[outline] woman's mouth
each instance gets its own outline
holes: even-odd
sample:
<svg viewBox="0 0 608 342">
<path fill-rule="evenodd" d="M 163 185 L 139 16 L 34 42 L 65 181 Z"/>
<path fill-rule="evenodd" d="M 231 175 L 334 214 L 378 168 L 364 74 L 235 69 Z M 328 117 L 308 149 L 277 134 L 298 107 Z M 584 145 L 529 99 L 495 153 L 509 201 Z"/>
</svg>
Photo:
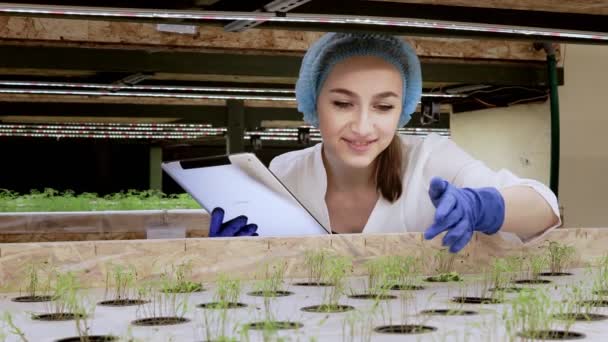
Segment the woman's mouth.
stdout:
<svg viewBox="0 0 608 342">
<path fill-rule="evenodd" d="M 356 152 L 365 152 L 370 149 L 371 145 L 377 140 L 351 140 L 344 138 L 342 138 L 346 143 L 349 147 L 351 149 Z"/>
</svg>

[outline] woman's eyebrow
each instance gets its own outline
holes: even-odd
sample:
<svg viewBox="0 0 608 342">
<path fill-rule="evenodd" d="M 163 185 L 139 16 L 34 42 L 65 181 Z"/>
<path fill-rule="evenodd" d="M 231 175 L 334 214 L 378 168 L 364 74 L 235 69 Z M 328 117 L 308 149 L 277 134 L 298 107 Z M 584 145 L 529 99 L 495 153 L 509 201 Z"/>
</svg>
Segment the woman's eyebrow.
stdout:
<svg viewBox="0 0 608 342">
<path fill-rule="evenodd" d="M 356 96 L 358 95 L 353 92 L 343 88 L 335 88 L 330 90 L 331 93 L 337 93 L 342 94 L 353 97 L 358 97 Z"/>
<path fill-rule="evenodd" d="M 395 97 L 399 98 L 399 95 L 391 91 L 387 91 L 375 95 L 374 97 L 376 98 L 380 98 Z"/>
<path fill-rule="evenodd" d="M 359 96 L 355 93 L 349 90 L 342 88 L 335 88 L 330 90 L 331 93 L 337 93 L 353 97 L 357 97 Z M 394 92 L 390 91 L 387 91 L 374 95 L 374 98 L 381 98 L 394 97 L 399 98 L 399 95 Z"/>
</svg>

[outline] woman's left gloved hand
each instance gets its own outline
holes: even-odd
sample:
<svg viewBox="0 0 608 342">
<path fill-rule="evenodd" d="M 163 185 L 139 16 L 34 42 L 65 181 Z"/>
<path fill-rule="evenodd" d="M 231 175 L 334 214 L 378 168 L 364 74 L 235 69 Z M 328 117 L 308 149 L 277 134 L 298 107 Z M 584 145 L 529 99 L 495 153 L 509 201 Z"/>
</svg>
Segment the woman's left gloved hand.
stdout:
<svg viewBox="0 0 608 342">
<path fill-rule="evenodd" d="M 439 177 L 434 177 L 431 181 L 429 189 L 429 195 L 433 204 L 436 208 L 434 223 L 423 233 L 426 240 L 432 239 L 441 233 L 447 231 L 443 239 L 443 246 L 449 246 L 450 252 L 456 253 L 466 246 L 473 236 L 474 231 L 479 231 L 489 235 L 497 232 L 503 224 L 505 215 L 505 203 L 503 197 L 496 188 L 490 187 L 473 189 L 469 188 L 459 188 L 452 185 L 447 181 Z"/>
<path fill-rule="evenodd" d="M 212 212 L 211 215 L 209 230 L 209 237 L 223 237 L 246 236 L 258 236 L 257 229 L 257 225 L 252 223 L 248 224 L 247 223 L 248 218 L 243 215 L 238 216 L 226 222 L 223 222 L 225 212 L 223 208 L 216 207 Z"/>
</svg>

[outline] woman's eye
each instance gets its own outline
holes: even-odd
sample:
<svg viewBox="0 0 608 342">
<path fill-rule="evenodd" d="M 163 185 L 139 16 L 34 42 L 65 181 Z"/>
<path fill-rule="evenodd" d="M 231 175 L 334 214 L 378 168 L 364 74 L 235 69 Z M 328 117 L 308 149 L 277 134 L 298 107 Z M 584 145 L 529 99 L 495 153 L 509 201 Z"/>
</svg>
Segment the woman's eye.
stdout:
<svg viewBox="0 0 608 342">
<path fill-rule="evenodd" d="M 377 105 L 376 108 L 381 111 L 389 111 L 393 109 L 395 107 L 391 105 Z"/>
<path fill-rule="evenodd" d="M 352 104 L 348 102 L 337 101 L 333 101 L 333 105 L 339 108 L 344 109 L 350 107 Z"/>
</svg>

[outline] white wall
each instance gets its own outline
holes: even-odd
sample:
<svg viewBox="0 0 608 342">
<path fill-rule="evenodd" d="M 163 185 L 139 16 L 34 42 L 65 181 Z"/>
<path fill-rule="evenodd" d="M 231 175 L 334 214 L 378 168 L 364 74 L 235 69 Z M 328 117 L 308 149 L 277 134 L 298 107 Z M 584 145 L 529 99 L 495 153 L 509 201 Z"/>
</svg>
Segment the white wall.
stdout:
<svg viewBox="0 0 608 342">
<path fill-rule="evenodd" d="M 566 45 L 565 50 L 565 85 L 559 88 L 560 106 L 561 143 L 559 200 L 564 212 L 564 227 L 608 227 L 608 136 L 605 132 L 608 127 L 608 106 L 604 103 L 608 98 L 608 46 L 594 46 Z M 452 138 L 475 157 L 481 159 L 494 169 L 506 168 L 523 177 L 534 178 L 548 185 L 550 168 L 550 108 L 548 101 L 542 104 L 522 105 L 505 108 L 498 108 L 452 115 Z"/>
<path fill-rule="evenodd" d="M 608 107 L 606 103 L 608 99 L 608 46 L 593 46 L 567 45 L 565 52 L 565 86 L 560 88 L 561 132 L 560 185 L 560 200 L 564 208 L 565 226 L 608 227 L 608 135 L 606 131 L 608 127 Z"/>
<path fill-rule="evenodd" d="M 471 112 L 453 114 L 451 122 L 451 134 L 455 142 L 476 158 L 482 160 L 490 167 L 495 170 L 505 168 L 522 177 L 535 179 L 549 185 L 550 139 L 550 111 L 548 103 L 521 105 L 503 108 L 496 108 Z"/>
</svg>

